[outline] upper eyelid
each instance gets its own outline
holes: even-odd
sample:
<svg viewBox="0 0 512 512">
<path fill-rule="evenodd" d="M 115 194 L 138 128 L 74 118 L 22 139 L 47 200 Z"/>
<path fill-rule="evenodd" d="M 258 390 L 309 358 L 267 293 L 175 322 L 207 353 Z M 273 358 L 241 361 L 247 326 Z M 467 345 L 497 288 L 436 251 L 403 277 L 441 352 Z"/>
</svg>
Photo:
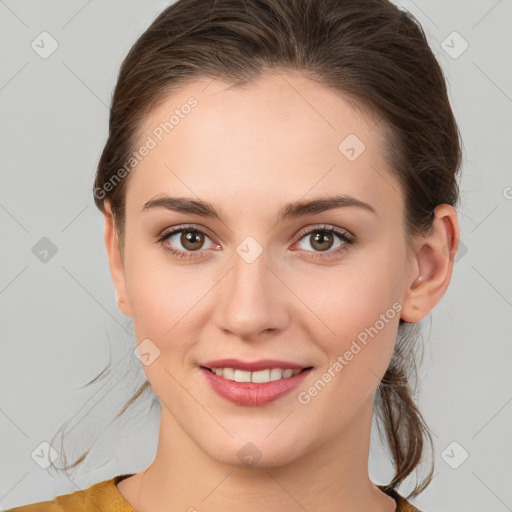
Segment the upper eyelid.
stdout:
<svg viewBox="0 0 512 512">
<path fill-rule="evenodd" d="M 158 237 L 161 238 L 167 237 L 180 232 L 188 230 L 191 231 L 195 231 L 203 233 L 207 235 L 211 238 L 216 238 L 211 235 L 209 230 L 206 228 L 193 225 L 180 225 L 166 229 L 164 229 Z"/>
<path fill-rule="evenodd" d="M 295 236 L 298 236 L 302 237 L 309 234 L 315 230 L 320 231 L 324 231 L 324 230 L 328 231 L 330 230 L 339 231 L 351 238 L 356 238 L 350 231 L 345 228 L 342 228 L 337 226 L 326 224 L 320 224 L 318 225 L 302 229 L 297 232 Z"/>
</svg>

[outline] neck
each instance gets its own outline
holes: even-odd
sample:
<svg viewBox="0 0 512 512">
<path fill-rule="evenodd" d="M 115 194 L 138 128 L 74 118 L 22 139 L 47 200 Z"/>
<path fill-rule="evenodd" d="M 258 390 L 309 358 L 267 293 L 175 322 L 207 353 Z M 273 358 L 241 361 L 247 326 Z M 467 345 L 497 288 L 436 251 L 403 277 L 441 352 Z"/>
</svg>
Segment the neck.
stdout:
<svg viewBox="0 0 512 512">
<path fill-rule="evenodd" d="M 359 417 L 341 433 L 325 440 L 305 454 L 285 464 L 278 463 L 252 467 L 236 466 L 219 461 L 211 457 L 192 440 L 163 406 L 161 416 L 159 442 L 156 455 L 152 464 L 138 475 L 137 489 L 132 503 L 138 512 L 167 512 L 171 510 L 221 512 L 236 510 L 274 512 L 291 511 L 354 512 L 362 510 L 369 512 L 394 512 L 396 507 L 395 501 L 377 488 L 369 478 L 367 466 L 373 408 L 373 402 L 362 409 Z"/>
</svg>

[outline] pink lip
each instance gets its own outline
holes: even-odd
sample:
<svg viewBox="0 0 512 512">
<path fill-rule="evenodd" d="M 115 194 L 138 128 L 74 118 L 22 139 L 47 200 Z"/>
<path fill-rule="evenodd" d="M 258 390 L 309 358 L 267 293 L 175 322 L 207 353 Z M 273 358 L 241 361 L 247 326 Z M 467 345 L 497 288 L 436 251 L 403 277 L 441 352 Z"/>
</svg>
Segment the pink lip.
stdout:
<svg viewBox="0 0 512 512">
<path fill-rule="evenodd" d="M 312 370 L 312 368 L 308 368 L 297 374 L 290 377 L 266 383 L 241 383 L 229 380 L 217 375 L 204 367 L 199 370 L 202 372 L 214 391 L 222 397 L 238 405 L 253 406 L 263 405 L 271 402 L 290 392 L 300 384 L 302 383 Z M 281 365 L 271 366 L 268 365 L 261 369 L 270 368 L 277 368 Z M 300 369 L 287 366 L 285 368 L 296 369 Z M 226 365 L 221 367 L 228 367 L 232 368 L 233 366 Z"/>
<path fill-rule="evenodd" d="M 301 365 L 296 363 L 269 359 L 254 361 L 244 361 L 231 358 L 226 359 L 216 360 L 202 363 L 201 366 L 212 369 L 219 368 L 231 368 L 249 371 L 257 371 L 267 369 L 279 368 L 284 370 L 289 369 L 295 370 L 296 369 L 302 370 L 303 369 L 312 365 Z"/>
</svg>

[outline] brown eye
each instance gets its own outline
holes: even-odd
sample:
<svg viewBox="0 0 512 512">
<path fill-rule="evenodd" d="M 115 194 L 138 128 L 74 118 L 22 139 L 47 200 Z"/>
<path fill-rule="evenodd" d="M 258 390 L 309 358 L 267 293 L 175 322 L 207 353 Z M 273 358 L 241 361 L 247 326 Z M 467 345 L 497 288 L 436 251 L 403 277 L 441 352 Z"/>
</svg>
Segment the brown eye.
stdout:
<svg viewBox="0 0 512 512">
<path fill-rule="evenodd" d="M 196 256 L 200 256 L 204 249 L 208 249 L 207 242 L 208 240 L 213 248 L 218 248 L 217 244 L 213 243 L 208 235 L 199 229 L 185 226 L 171 230 L 161 236 L 157 241 L 167 251 L 181 258 Z"/>
<path fill-rule="evenodd" d="M 329 226 L 321 226 L 304 233 L 298 243 L 299 248 L 311 253 L 311 257 L 321 257 L 324 252 L 327 256 L 334 255 L 341 251 L 345 250 L 348 246 L 354 243 L 354 237 L 347 231 L 337 228 Z"/>
<path fill-rule="evenodd" d="M 334 242 L 334 236 L 330 233 L 324 232 L 320 232 L 316 231 L 313 236 L 310 235 L 311 246 L 315 249 L 319 251 L 323 251 L 327 250 L 331 248 Z"/>
<path fill-rule="evenodd" d="M 200 249 L 204 243 L 204 238 L 203 234 L 195 231 L 182 231 L 181 238 L 180 236 L 180 241 L 185 250 L 195 251 Z"/>
</svg>

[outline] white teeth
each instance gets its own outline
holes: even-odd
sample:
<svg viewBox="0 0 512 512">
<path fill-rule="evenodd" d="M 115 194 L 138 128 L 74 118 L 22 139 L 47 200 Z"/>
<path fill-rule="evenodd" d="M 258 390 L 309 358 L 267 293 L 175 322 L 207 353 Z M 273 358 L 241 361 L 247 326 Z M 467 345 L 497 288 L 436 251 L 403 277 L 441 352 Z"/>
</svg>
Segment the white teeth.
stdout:
<svg viewBox="0 0 512 512">
<path fill-rule="evenodd" d="M 251 372 L 237 369 L 235 369 L 234 374 L 234 381 L 239 382 L 251 382 Z"/>
<path fill-rule="evenodd" d="M 264 383 L 290 377 L 299 373 L 302 370 L 297 370 L 287 369 L 283 370 L 279 368 L 267 369 L 253 372 L 230 368 L 217 368 L 212 370 L 215 374 L 229 380 L 237 382 L 243 382 Z"/>
<path fill-rule="evenodd" d="M 270 380 L 270 371 L 271 370 L 268 369 L 264 370 L 252 372 L 251 379 L 252 382 L 257 383 L 262 383 L 269 382 Z"/>
<path fill-rule="evenodd" d="M 234 380 L 234 373 L 235 373 L 234 369 L 230 368 L 223 368 L 222 371 L 223 372 L 222 376 L 227 379 L 230 380 Z"/>
<path fill-rule="evenodd" d="M 280 369 L 271 369 L 270 372 L 270 381 L 278 380 L 282 378 L 282 370 Z"/>
</svg>

